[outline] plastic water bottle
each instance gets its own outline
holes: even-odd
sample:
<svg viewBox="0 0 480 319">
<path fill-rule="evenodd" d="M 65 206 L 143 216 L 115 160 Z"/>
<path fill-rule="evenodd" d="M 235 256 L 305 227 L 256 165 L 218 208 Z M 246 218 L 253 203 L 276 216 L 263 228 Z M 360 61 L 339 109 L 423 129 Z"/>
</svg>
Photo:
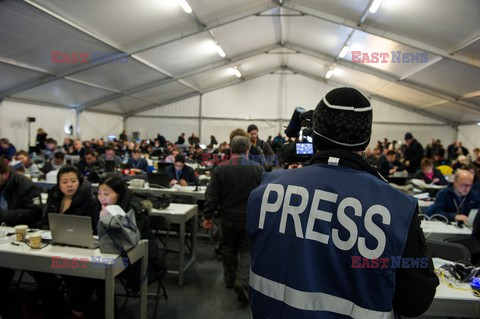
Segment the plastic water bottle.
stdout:
<svg viewBox="0 0 480 319">
<path fill-rule="evenodd" d="M 123 163 L 126 164 L 127 164 L 129 159 L 129 155 L 127 151 L 124 155 Z"/>
</svg>

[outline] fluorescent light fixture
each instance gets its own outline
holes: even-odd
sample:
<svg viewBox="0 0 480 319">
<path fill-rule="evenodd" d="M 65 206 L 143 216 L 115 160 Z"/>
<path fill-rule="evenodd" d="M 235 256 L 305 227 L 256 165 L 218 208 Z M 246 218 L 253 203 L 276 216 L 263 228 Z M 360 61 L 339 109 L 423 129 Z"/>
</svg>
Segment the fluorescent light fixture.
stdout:
<svg viewBox="0 0 480 319">
<path fill-rule="evenodd" d="M 334 70 L 335 69 L 330 69 L 326 74 L 325 76 L 327 80 L 328 79 L 331 78 L 332 74 L 333 76 Z"/>
<path fill-rule="evenodd" d="M 480 122 L 477 122 L 477 125 L 480 126 Z"/>
<path fill-rule="evenodd" d="M 345 57 L 345 56 L 348 52 L 349 51 L 349 47 L 346 45 L 345 45 L 339 54 L 340 59 L 341 58 Z"/>
<path fill-rule="evenodd" d="M 237 68 L 238 67 L 233 67 L 231 68 L 232 74 L 233 74 L 237 77 L 240 78 L 242 75 L 241 74 Z"/>
<path fill-rule="evenodd" d="M 374 14 L 378 9 L 381 4 L 382 0 L 374 0 L 369 10 L 370 13 Z"/>
<path fill-rule="evenodd" d="M 192 12 L 192 8 L 190 6 L 187 2 L 186 0 L 177 0 L 178 3 L 186 13 L 190 13 Z"/>
<path fill-rule="evenodd" d="M 226 55 L 222 48 L 217 44 L 216 45 L 216 50 L 220 57 L 222 57 L 222 58 L 226 56 Z"/>
</svg>

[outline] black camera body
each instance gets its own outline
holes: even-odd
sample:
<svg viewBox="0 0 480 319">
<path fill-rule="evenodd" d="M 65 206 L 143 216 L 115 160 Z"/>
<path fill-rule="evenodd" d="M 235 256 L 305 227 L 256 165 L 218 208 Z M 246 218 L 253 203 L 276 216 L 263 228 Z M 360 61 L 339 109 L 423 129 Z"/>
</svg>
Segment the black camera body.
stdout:
<svg viewBox="0 0 480 319">
<path fill-rule="evenodd" d="M 312 124 L 313 110 L 306 111 L 303 107 L 297 107 L 293 113 L 290 121 L 285 130 L 285 134 L 289 137 L 289 142 L 282 147 L 282 154 L 286 168 L 289 164 L 296 163 L 303 163 L 308 162 L 315 152 L 314 146 L 312 142 L 313 131 Z"/>
</svg>

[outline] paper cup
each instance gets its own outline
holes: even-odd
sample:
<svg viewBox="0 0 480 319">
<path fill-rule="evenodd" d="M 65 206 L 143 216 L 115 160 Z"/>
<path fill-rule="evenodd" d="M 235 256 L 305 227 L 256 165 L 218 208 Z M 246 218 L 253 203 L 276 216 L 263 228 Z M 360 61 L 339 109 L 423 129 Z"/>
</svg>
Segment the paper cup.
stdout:
<svg viewBox="0 0 480 319">
<path fill-rule="evenodd" d="M 36 232 L 29 235 L 29 246 L 32 248 L 36 249 L 40 249 L 42 244 L 41 239 L 41 234 L 40 232 Z"/>
<path fill-rule="evenodd" d="M 28 226 L 26 225 L 18 225 L 14 227 L 15 229 L 16 237 L 16 241 L 22 242 L 25 239 L 28 228 Z"/>
</svg>

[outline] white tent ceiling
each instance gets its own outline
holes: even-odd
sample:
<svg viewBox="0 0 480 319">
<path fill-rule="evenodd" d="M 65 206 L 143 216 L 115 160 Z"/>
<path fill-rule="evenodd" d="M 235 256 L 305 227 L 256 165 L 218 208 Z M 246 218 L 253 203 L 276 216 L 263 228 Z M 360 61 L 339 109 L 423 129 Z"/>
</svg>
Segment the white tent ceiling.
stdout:
<svg viewBox="0 0 480 319">
<path fill-rule="evenodd" d="M 480 0 L 384 0 L 376 13 L 369 14 L 370 0 L 188 0 L 194 12 L 186 14 L 175 0 L 32 0 L 24 1 L 2 0 L 0 6 L 0 99 L 6 98 L 130 116 L 136 113 L 274 72 L 295 73 L 323 81 L 358 87 L 379 100 L 419 112 L 454 125 L 480 122 Z M 346 43 L 353 51 L 378 52 L 428 53 L 427 61 L 415 63 L 392 63 L 391 53 L 387 63 L 353 63 L 350 51 L 344 58 L 337 57 Z M 52 50 L 71 54 L 75 52 L 127 52 L 128 63 L 52 63 Z M 227 53 L 224 59 L 217 54 L 215 42 Z M 237 79 L 231 72 L 230 67 L 237 67 L 243 76 Z M 324 75 L 334 66 L 333 76 L 327 80 Z"/>
</svg>

